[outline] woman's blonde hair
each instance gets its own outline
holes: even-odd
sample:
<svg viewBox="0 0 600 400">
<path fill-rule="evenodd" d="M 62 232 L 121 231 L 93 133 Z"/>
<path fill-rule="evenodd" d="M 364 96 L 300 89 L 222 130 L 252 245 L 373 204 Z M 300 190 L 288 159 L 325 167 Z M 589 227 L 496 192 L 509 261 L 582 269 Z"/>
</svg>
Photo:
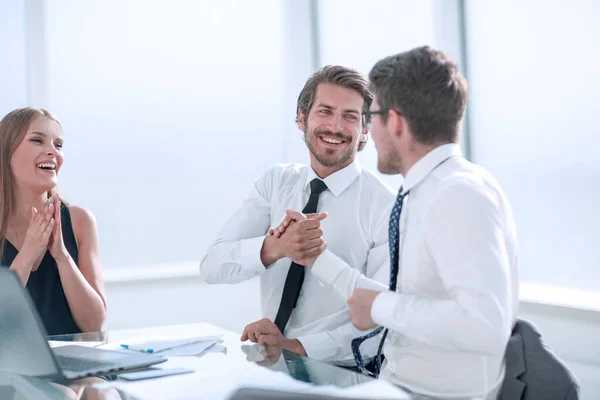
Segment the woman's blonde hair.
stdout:
<svg viewBox="0 0 600 400">
<path fill-rule="evenodd" d="M 60 124 L 57 118 L 51 113 L 45 109 L 29 107 L 14 110 L 8 113 L 0 122 L 0 258 L 4 253 L 5 240 L 8 227 L 9 219 L 14 210 L 13 198 L 14 192 L 14 177 L 11 170 L 10 163 L 13 154 L 24 138 L 32 121 L 38 117 L 46 117 Z M 48 198 L 54 193 L 54 189 L 48 193 Z"/>
</svg>

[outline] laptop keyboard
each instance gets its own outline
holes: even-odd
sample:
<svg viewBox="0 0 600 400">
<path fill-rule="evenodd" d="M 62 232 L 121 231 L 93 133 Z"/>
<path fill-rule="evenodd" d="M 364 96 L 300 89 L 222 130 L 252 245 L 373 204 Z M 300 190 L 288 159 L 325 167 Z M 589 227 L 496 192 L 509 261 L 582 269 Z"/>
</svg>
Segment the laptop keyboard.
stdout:
<svg viewBox="0 0 600 400">
<path fill-rule="evenodd" d="M 66 356 L 56 355 L 57 362 L 63 370 L 71 371 L 75 372 L 93 370 L 109 370 L 118 368 L 118 365 L 111 363 L 79 358 L 70 357 Z"/>
</svg>

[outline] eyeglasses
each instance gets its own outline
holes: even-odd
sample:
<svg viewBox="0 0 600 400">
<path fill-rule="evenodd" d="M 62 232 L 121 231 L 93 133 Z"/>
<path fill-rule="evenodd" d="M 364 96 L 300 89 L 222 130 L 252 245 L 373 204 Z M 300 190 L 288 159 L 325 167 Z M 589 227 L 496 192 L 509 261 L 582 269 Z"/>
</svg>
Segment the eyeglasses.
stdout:
<svg viewBox="0 0 600 400">
<path fill-rule="evenodd" d="M 396 110 L 392 109 L 383 109 L 379 110 L 370 110 L 362 113 L 365 118 L 369 118 L 373 115 L 382 115 L 389 114 L 387 113 L 391 110 L 398 114 L 398 115 L 402 115 L 402 113 Z"/>
</svg>

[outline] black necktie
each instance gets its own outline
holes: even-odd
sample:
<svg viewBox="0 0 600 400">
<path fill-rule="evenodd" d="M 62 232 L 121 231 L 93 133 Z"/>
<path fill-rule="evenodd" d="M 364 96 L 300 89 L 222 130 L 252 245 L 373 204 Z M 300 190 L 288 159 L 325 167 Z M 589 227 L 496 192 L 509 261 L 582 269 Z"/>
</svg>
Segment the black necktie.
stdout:
<svg viewBox="0 0 600 400">
<path fill-rule="evenodd" d="M 399 258 L 399 220 L 404 199 L 409 192 L 403 193 L 401 186 L 396 201 L 390 215 L 389 228 L 390 271 L 390 281 L 389 290 L 395 292 L 396 290 L 399 267 L 398 256 Z M 381 369 L 382 357 L 382 348 L 388 333 L 387 327 L 379 344 L 377 355 L 375 357 L 375 371 L 372 373 L 366 369 L 359 348 L 364 341 L 379 334 L 385 328 L 380 326 L 373 331 L 365 335 L 356 338 L 352 340 L 351 345 L 355 361 L 360 372 L 378 377 Z"/>
<path fill-rule="evenodd" d="M 305 272 L 305 267 L 294 262 L 292 262 L 290 266 L 284 286 L 281 302 L 274 322 L 281 332 L 284 333 L 285 327 L 296 304 L 303 283 Z M 304 214 L 317 212 L 317 207 L 320 194 L 328 188 L 322 180 L 315 178 L 310 183 L 311 191 L 309 199 L 306 205 L 302 211 Z"/>
</svg>

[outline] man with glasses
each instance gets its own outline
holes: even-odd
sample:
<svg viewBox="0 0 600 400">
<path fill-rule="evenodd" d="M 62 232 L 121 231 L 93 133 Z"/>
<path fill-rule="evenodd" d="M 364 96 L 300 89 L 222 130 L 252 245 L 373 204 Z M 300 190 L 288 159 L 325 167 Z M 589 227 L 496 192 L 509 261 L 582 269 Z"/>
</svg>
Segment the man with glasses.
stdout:
<svg viewBox="0 0 600 400">
<path fill-rule="evenodd" d="M 326 252 L 304 261 L 313 276 L 348 300 L 352 322 L 358 329 L 374 331 L 352 341 L 352 345 L 359 369 L 365 372 L 360 346 L 364 340 L 383 332 L 379 352 L 385 352 L 385 363 L 377 355 L 375 374 L 421 394 L 435 397 L 496 399 L 502 383 L 505 369 L 504 358 L 506 347 L 516 318 L 519 301 L 516 227 L 510 204 L 496 181 L 486 170 L 464 159 L 458 144 L 460 127 L 467 99 L 467 81 L 444 53 L 424 46 L 383 59 L 374 66 L 369 76 L 375 97 L 370 110 L 365 115 L 373 118 L 371 131 L 378 154 L 378 169 L 383 173 L 404 175 L 404 184 L 400 189 L 389 220 L 390 286 L 383 286 L 332 258 Z M 293 220 L 304 221 L 307 217 L 297 212 Z"/>
<path fill-rule="evenodd" d="M 201 262 L 201 275 L 207 283 L 235 283 L 259 276 L 261 308 L 264 318 L 247 326 L 240 339 L 282 348 L 320 360 L 346 366 L 356 366 L 350 342 L 362 333 L 352 326 L 345 300 L 321 285 L 304 265 L 305 260 L 323 253 L 346 267 L 387 285 L 389 260 L 387 224 L 395 192 L 360 166 L 355 156 L 367 143 L 369 118 L 362 117 L 373 102 L 367 79 L 355 70 L 339 66 L 328 66 L 319 70 L 308 79 L 298 98 L 296 121 L 309 151 L 310 165 L 275 165 L 257 179 L 249 196 L 238 211 L 227 221 Z M 289 219 L 279 229 L 289 210 L 302 211 L 309 218 L 288 226 Z M 364 345 L 367 358 L 376 354 L 378 342 L 376 337 Z"/>
</svg>

